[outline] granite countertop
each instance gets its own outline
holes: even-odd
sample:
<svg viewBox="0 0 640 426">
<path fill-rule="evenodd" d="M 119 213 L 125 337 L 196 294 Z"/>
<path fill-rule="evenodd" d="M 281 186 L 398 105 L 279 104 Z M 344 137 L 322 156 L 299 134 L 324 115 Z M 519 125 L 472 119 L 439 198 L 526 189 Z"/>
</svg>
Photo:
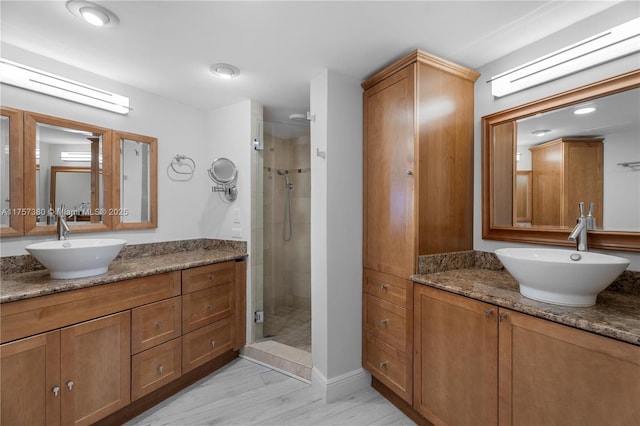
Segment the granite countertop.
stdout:
<svg viewBox="0 0 640 426">
<path fill-rule="evenodd" d="M 599 294 L 595 306 L 584 308 L 575 308 L 534 301 L 523 296 L 519 292 L 518 282 L 507 272 L 473 267 L 464 269 L 455 269 L 447 271 L 415 275 L 411 277 L 412 281 L 516 311 L 595 333 L 640 346 L 640 296 L 605 290 Z"/>
<path fill-rule="evenodd" d="M 240 247 L 236 249 L 201 249 L 139 257 L 132 257 L 117 259 L 112 262 L 107 273 L 91 277 L 72 279 L 52 279 L 47 270 L 40 270 L 3 275 L 0 286 L 0 303 L 4 303 L 88 287 L 100 285 L 173 271 L 243 258 L 247 256 L 246 248 Z"/>
</svg>

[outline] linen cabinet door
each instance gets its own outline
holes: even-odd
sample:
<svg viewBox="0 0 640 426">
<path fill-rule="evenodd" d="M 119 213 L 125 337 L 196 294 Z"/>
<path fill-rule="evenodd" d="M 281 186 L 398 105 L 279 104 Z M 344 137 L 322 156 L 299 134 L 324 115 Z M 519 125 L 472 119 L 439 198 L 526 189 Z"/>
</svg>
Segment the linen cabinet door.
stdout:
<svg viewBox="0 0 640 426">
<path fill-rule="evenodd" d="M 89 425 L 130 403 L 130 312 L 127 311 L 61 329 L 61 370 L 62 424 Z"/>
<path fill-rule="evenodd" d="M 5 344 L 0 345 L 0 399 L 1 425 L 60 425 L 60 334 L 57 330 Z"/>
<path fill-rule="evenodd" d="M 563 425 L 567 426 L 612 425 L 637 425 L 640 421 L 640 347 L 559 324 L 500 308 L 499 330 L 500 352 L 499 368 L 500 382 L 499 386 L 500 402 L 499 413 L 500 425 Z"/>
<path fill-rule="evenodd" d="M 497 307 L 415 283 L 414 288 L 414 377 L 414 408 L 434 424 L 463 425 L 496 425 L 498 421 L 498 376 L 497 372 L 498 342 Z"/>
<path fill-rule="evenodd" d="M 416 251 L 415 247 L 414 188 L 414 149 L 415 137 L 414 114 L 415 85 L 414 78 L 416 65 L 409 65 L 364 92 L 364 156 L 363 163 L 364 183 L 363 206 L 364 221 L 363 236 L 363 264 L 366 268 L 402 277 L 407 277 L 415 272 Z"/>
</svg>

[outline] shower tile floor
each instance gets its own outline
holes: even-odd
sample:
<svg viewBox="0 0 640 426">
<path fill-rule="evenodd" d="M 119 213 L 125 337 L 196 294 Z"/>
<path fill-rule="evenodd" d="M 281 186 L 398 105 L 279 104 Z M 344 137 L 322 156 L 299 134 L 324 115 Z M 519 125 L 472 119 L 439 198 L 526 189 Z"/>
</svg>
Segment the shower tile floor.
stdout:
<svg viewBox="0 0 640 426">
<path fill-rule="evenodd" d="M 311 353 L 311 311 L 308 309 L 292 307 L 279 307 L 276 314 L 269 314 L 265 311 L 265 321 L 263 327 L 264 338 L 260 339 L 260 341 L 270 340 L 306 351 Z"/>
</svg>

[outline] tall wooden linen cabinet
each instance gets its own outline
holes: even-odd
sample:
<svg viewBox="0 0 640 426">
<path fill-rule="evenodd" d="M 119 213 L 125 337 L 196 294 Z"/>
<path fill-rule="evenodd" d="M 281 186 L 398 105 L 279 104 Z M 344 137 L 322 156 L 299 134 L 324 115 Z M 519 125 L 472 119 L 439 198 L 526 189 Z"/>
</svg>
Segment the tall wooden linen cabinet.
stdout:
<svg viewBox="0 0 640 426">
<path fill-rule="evenodd" d="M 473 156 L 474 82 L 480 76 L 477 72 L 417 50 L 377 73 L 363 83 L 364 138 L 363 253 L 363 365 L 374 377 L 374 386 L 378 381 L 410 405 L 413 398 L 413 287 L 409 277 L 417 272 L 418 257 L 422 255 L 469 250 L 473 244 Z"/>
</svg>

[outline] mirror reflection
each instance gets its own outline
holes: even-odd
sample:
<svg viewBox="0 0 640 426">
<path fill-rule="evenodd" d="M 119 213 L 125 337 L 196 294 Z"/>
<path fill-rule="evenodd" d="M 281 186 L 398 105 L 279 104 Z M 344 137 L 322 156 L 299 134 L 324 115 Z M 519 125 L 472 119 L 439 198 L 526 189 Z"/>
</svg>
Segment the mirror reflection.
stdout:
<svg viewBox="0 0 640 426">
<path fill-rule="evenodd" d="M 51 225 L 55 222 L 55 212 L 64 204 L 66 216 L 72 221 L 81 224 L 86 222 L 101 223 L 104 209 L 103 184 L 100 172 L 102 160 L 102 134 L 46 124 L 39 122 L 36 126 L 36 145 L 35 149 L 36 167 L 36 226 Z"/>
<path fill-rule="evenodd" d="M 3 212 L 10 212 L 10 158 L 9 151 L 10 147 L 9 140 L 9 117 L 5 116 L 0 116 L 0 206 Z M 2 214 L 0 217 L 0 227 L 9 227 L 11 215 L 9 214 Z"/>
<path fill-rule="evenodd" d="M 150 167 L 150 145 L 142 142 L 125 138 L 120 139 L 120 171 L 121 175 L 120 204 L 121 207 L 119 213 L 121 223 L 149 222 L 151 217 L 151 209 L 150 196 L 151 190 Z"/>
</svg>

